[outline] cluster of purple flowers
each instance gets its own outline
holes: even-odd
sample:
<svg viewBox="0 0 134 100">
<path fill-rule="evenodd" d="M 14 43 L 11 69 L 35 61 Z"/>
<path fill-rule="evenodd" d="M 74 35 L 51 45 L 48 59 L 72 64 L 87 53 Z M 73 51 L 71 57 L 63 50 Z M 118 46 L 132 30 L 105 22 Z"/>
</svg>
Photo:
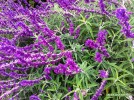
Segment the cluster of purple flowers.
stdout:
<svg viewBox="0 0 134 100">
<path fill-rule="evenodd" d="M 90 39 L 87 39 L 85 43 L 85 47 L 86 46 L 90 48 L 98 50 L 95 55 L 95 60 L 98 62 L 102 62 L 103 60 L 104 55 L 106 57 L 110 57 L 109 53 L 108 53 L 106 48 L 105 47 L 105 43 L 107 32 L 106 30 L 102 30 L 100 31 L 99 32 L 97 36 L 97 39 L 95 41 Z"/>
<path fill-rule="evenodd" d="M 75 32 L 74 26 L 75 25 L 71 22 L 69 26 L 69 32 L 72 37 L 73 35 L 75 40 L 76 39 L 79 37 L 80 31 L 80 27 L 77 27 L 76 31 Z"/>
<path fill-rule="evenodd" d="M 8 76 L 9 80 L 5 83 L 1 83 L 1 85 L 0 90 L 1 90 L 0 94 L 4 94 L 0 96 L 1 100 L 4 96 L 14 93 L 14 88 L 19 90 L 20 88 L 28 86 L 34 86 L 32 85 L 37 84 L 44 78 L 48 79 L 52 78 L 49 75 L 52 68 L 50 67 L 45 67 L 50 65 L 57 66 L 53 69 L 56 74 L 61 74 L 70 75 L 79 73 L 81 70 L 75 62 L 72 56 L 73 55 L 69 53 L 69 51 L 64 50 L 66 49 L 60 37 L 54 31 L 50 29 L 44 21 L 43 18 L 45 17 L 44 13 L 48 11 L 49 11 L 48 6 L 52 7 L 54 2 L 50 3 L 46 2 L 39 2 L 41 3 L 40 7 L 36 8 L 31 8 L 23 7 L 20 3 L 16 3 L 12 0 L 8 0 L 4 3 L 0 3 L 0 56 L 0 74 L 3 78 Z M 42 76 L 38 79 L 28 80 L 29 75 L 28 71 L 33 68 L 37 68 L 41 67 L 44 66 L 44 75 Z M 61 61 L 62 60 L 60 59 L 68 57 L 63 67 L 59 66 L 63 64 L 61 64 L 55 65 Z M 54 50 L 56 46 L 60 53 Z M 13 89 L 13 91 L 9 92 L 8 89 Z M 31 43 L 27 44 L 27 39 Z M 12 78 L 13 80 L 14 81 L 10 82 Z M 25 3 L 28 5 L 27 1 Z M 59 70 L 64 70 L 63 72 Z M 43 8 L 41 7 L 44 6 Z M 63 68 L 66 67 L 65 69 Z"/>
<path fill-rule="evenodd" d="M 72 5 L 77 1 L 75 0 L 57 0 L 57 3 L 61 6 L 59 7 L 66 8 Z"/>
<path fill-rule="evenodd" d="M 29 100 L 41 100 L 38 96 L 34 95 L 30 96 Z"/>
<path fill-rule="evenodd" d="M 65 64 L 61 64 L 61 63 L 56 66 L 49 67 L 45 67 L 44 71 L 46 79 L 51 79 L 50 74 L 52 70 L 57 74 L 63 74 L 68 76 L 69 75 L 73 75 L 78 73 L 82 71 L 75 62 L 72 57 L 72 52 L 68 51 L 65 53 L 64 54 L 66 58 L 66 60 Z"/>
<path fill-rule="evenodd" d="M 131 30 L 131 27 L 129 23 L 129 15 L 130 15 L 128 11 L 124 8 L 118 8 L 116 11 L 116 17 L 118 18 L 119 22 L 119 23 L 122 27 L 122 31 L 127 38 L 134 38 L 134 34 Z"/>
<path fill-rule="evenodd" d="M 81 72 L 81 70 L 78 66 L 74 61 L 73 59 L 67 58 L 66 63 L 64 64 L 60 64 L 57 66 L 56 67 L 54 70 L 55 73 L 58 74 L 62 74 L 69 75 L 76 74 L 80 72 Z"/>
</svg>

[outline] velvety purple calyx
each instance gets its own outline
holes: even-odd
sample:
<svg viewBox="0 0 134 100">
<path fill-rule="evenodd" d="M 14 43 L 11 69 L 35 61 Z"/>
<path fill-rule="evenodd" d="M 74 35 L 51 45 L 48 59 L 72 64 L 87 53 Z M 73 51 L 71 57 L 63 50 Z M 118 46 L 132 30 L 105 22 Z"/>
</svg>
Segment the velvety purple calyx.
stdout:
<svg viewBox="0 0 134 100">
<path fill-rule="evenodd" d="M 69 58 L 68 57 L 65 64 L 59 64 L 59 65 L 55 67 L 54 71 L 56 74 L 60 74 L 71 75 L 76 74 L 80 72 L 81 72 L 81 70 L 76 63 L 75 63 L 73 59 Z"/>
<path fill-rule="evenodd" d="M 71 36 L 74 34 L 74 24 L 71 22 L 69 26 L 69 32 Z"/>
<path fill-rule="evenodd" d="M 99 73 L 100 78 L 107 78 L 108 76 L 108 72 L 104 70 L 99 70 L 100 75 Z"/>
<path fill-rule="evenodd" d="M 53 67 L 45 67 L 44 71 L 45 75 L 45 77 L 48 81 L 49 80 L 51 79 L 50 75 L 52 68 Z"/>
<path fill-rule="evenodd" d="M 124 35 L 128 38 L 134 38 L 134 34 L 131 30 L 131 27 L 129 23 L 129 16 L 130 18 L 128 11 L 124 8 L 118 8 L 116 11 L 116 16 L 119 21 L 119 25 L 120 24 L 122 28 L 121 32 L 125 34 Z"/>
<path fill-rule="evenodd" d="M 46 74 L 50 74 L 50 71 L 53 69 L 50 67 L 45 67 L 44 72 Z"/>
<path fill-rule="evenodd" d="M 76 0 L 57 0 L 57 2 L 62 8 L 66 8 L 74 4 Z"/>
<path fill-rule="evenodd" d="M 96 52 L 95 56 L 95 60 L 100 63 L 103 61 L 103 55 L 101 53 L 97 52 Z"/>
<path fill-rule="evenodd" d="M 98 47 L 98 45 L 92 40 L 91 39 L 87 39 L 85 43 L 85 47 L 86 46 L 90 48 L 94 48 L 94 49 Z"/>
<path fill-rule="evenodd" d="M 105 30 L 100 30 L 97 35 L 97 37 L 95 41 L 90 39 L 87 39 L 85 43 L 85 47 L 86 45 L 87 47 L 92 48 L 98 50 L 98 52 L 96 52 L 95 57 L 95 61 L 100 62 L 98 63 L 102 62 L 104 56 L 108 58 L 110 57 L 109 52 L 108 54 L 106 47 L 105 49 L 106 39 L 106 35 L 109 33 Z"/>
<path fill-rule="evenodd" d="M 98 34 L 97 33 L 97 37 L 96 42 L 99 43 L 100 47 L 101 46 L 105 45 L 106 35 L 108 34 L 106 30 L 100 30 Z"/>
<path fill-rule="evenodd" d="M 99 49 L 104 56 L 108 58 L 110 57 L 110 55 L 107 50 L 104 46 L 101 46 Z"/>
<path fill-rule="evenodd" d="M 64 54 L 66 58 L 71 58 L 72 60 L 72 52 L 70 51 L 66 51 Z"/>
<path fill-rule="evenodd" d="M 75 39 L 77 39 L 79 37 L 80 33 L 80 27 L 78 27 L 75 32 L 74 40 Z"/>
<path fill-rule="evenodd" d="M 33 95 L 31 96 L 30 96 L 29 100 L 41 100 L 37 95 Z"/>
<path fill-rule="evenodd" d="M 55 67 L 54 72 L 57 74 L 65 74 L 66 68 L 67 67 L 63 64 L 59 64 L 59 65 Z"/>
<path fill-rule="evenodd" d="M 109 15 L 112 15 L 106 11 L 106 5 L 104 4 L 104 0 L 99 0 L 99 5 L 102 13 Z"/>
<path fill-rule="evenodd" d="M 81 70 L 77 64 L 75 63 L 73 59 L 67 58 L 65 66 L 67 67 L 67 69 L 65 73 L 67 75 L 77 74 L 77 73 L 81 72 Z"/>
<path fill-rule="evenodd" d="M 60 38 L 58 36 L 55 41 L 58 48 L 58 49 L 63 50 L 65 49 L 65 47 Z"/>
<path fill-rule="evenodd" d="M 41 79 L 37 79 L 33 80 L 23 80 L 19 82 L 19 85 L 22 86 L 31 86 L 40 82 Z"/>
<path fill-rule="evenodd" d="M 116 11 L 116 17 L 121 20 L 123 21 L 127 21 L 129 18 L 129 16 L 128 16 L 125 8 L 118 8 Z"/>
</svg>

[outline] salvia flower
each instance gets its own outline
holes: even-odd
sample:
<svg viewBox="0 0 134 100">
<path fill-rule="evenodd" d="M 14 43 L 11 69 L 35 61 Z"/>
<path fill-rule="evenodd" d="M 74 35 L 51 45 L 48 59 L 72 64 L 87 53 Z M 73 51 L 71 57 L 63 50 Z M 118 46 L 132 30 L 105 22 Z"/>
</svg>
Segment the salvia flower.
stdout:
<svg viewBox="0 0 134 100">
<path fill-rule="evenodd" d="M 33 95 L 31 96 L 30 96 L 29 100 L 41 100 L 37 95 Z"/>
<path fill-rule="evenodd" d="M 94 49 L 98 47 L 98 45 L 92 40 L 91 39 L 87 39 L 85 43 L 85 47 L 86 46 L 90 48 L 94 48 Z"/>
<path fill-rule="evenodd" d="M 107 80 L 103 80 L 101 83 L 100 87 L 96 90 L 95 94 L 92 96 L 91 100 L 98 100 L 98 99 L 102 92 L 107 82 Z M 104 70 L 100 70 L 100 77 L 103 78 L 108 78 L 108 72 Z"/>
<path fill-rule="evenodd" d="M 51 79 L 50 74 L 50 73 L 52 69 L 52 67 L 45 67 L 44 71 L 45 75 L 45 77 L 48 81 L 49 80 Z"/>
<path fill-rule="evenodd" d="M 60 38 L 58 36 L 55 41 L 57 46 L 60 50 L 64 50 L 65 48 L 65 47 Z"/>
<path fill-rule="evenodd" d="M 100 44 L 98 45 L 102 45 L 101 46 L 105 44 L 106 36 L 108 34 L 106 30 L 100 30 L 97 35 L 97 37 L 96 42 Z"/>
<path fill-rule="evenodd" d="M 99 5 L 102 13 L 109 15 L 112 15 L 106 11 L 106 5 L 104 4 L 104 0 L 99 0 Z"/>
<path fill-rule="evenodd" d="M 69 28 L 69 32 L 71 36 L 74 34 L 74 25 L 71 21 Z"/>
<path fill-rule="evenodd" d="M 57 74 L 65 74 L 66 68 L 67 67 L 63 64 L 59 64 L 59 65 L 55 67 L 54 72 Z"/>
<path fill-rule="evenodd" d="M 55 67 L 54 71 L 56 74 L 60 74 L 71 75 L 76 74 L 80 72 L 81 72 L 81 70 L 77 64 L 75 63 L 73 59 L 69 58 L 68 57 L 65 64 L 59 64 L 59 65 Z"/>
<path fill-rule="evenodd" d="M 118 8 L 116 11 L 116 16 L 119 21 L 119 23 L 122 27 L 121 33 L 122 31 L 126 37 L 129 38 L 134 38 L 134 34 L 131 30 L 131 27 L 128 21 L 129 21 L 129 14 L 125 8 Z"/>
<path fill-rule="evenodd" d="M 116 11 L 116 17 L 122 21 L 127 21 L 129 18 L 129 16 L 128 16 L 125 8 L 118 8 Z"/>
<path fill-rule="evenodd" d="M 66 8 L 72 5 L 77 1 L 75 0 L 57 0 L 57 3 L 61 6 L 59 7 Z"/>
<path fill-rule="evenodd" d="M 16 86 L 14 87 L 10 90 L 7 91 L 0 96 L 0 100 L 4 99 L 5 97 L 19 90 L 20 88 L 20 86 Z"/>
<path fill-rule="evenodd" d="M 108 71 L 103 70 L 99 70 L 100 75 L 99 73 L 100 78 L 107 78 L 108 76 Z"/>
<path fill-rule="evenodd" d="M 97 52 L 96 52 L 95 56 L 95 60 L 100 63 L 103 61 L 103 55 L 101 53 Z"/>
<path fill-rule="evenodd" d="M 100 62 L 98 63 L 102 62 L 104 56 L 108 58 L 110 57 L 109 52 L 108 54 L 106 47 L 105 49 L 106 37 L 107 33 L 108 34 L 106 30 L 100 30 L 97 35 L 97 37 L 95 41 L 90 39 L 87 39 L 85 43 L 85 47 L 86 46 L 90 48 L 98 50 L 98 52 L 96 52 L 95 57 L 95 61 Z"/>
<path fill-rule="evenodd" d="M 75 34 L 74 39 L 77 39 L 79 37 L 80 33 L 80 28 L 79 26 L 76 30 Z"/>
<path fill-rule="evenodd" d="M 109 58 L 110 56 L 110 55 L 107 50 L 104 46 L 101 46 L 99 49 L 105 57 Z"/>
<path fill-rule="evenodd" d="M 72 60 L 72 52 L 70 51 L 66 51 L 64 54 L 66 58 L 71 58 Z"/>
</svg>

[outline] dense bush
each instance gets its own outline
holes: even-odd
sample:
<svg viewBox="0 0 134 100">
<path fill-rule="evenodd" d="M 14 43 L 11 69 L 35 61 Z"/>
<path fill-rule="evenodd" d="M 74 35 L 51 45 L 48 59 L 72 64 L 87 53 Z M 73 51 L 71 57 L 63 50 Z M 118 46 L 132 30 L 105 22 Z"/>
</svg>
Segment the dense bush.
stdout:
<svg viewBox="0 0 134 100">
<path fill-rule="evenodd" d="M 47 2 L 43 2 L 42 0 L 1 0 L 0 3 L 0 95 L 0 100 L 70 100 L 112 100 L 130 100 L 133 98 L 134 74 L 133 76 L 134 68 L 133 64 L 134 52 L 134 44 L 133 40 L 134 36 L 133 27 L 134 24 L 133 9 L 129 3 L 130 2 L 111 0 L 47 0 Z"/>
</svg>

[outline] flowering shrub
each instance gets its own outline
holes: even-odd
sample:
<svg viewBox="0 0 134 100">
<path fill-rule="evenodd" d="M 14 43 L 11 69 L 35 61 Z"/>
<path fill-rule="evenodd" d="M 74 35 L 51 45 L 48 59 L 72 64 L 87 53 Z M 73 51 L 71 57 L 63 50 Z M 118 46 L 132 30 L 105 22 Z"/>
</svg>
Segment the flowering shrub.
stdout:
<svg viewBox="0 0 134 100">
<path fill-rule="evenodd" d="M 133 51 L 131 48 L 131 42 L 134 36 L 133 30 L 130 22 L 129 21 L 133 12 L 127 10 L 127 7 L 119 2 L 120 1 L 111 0 L 48 0 L 46 3 L 41 0 L 15 0 L 1 0 L 0 3 L 0 86 L 0 100 L 6 100 L 4 99 L 12 100 L 16 99 L 17 100 L 25 99 L 26 100 L 50 100 L 48 99 L 57 100 L 63 100 L 61 99 L 70 100 L 90 100 L 107 99 L 111 98 L 116 99 L 120 99 L 123 97 L 109 97 L 106 95 L 111 93 L 122 94 L 129 94 L 122 98 L 130 98 L 132 91 L 132 84 L 134 75 L 132 74 L 133 64 L 131 60 L 129 60 L 133 58 Z M 32 3 L 37 3 L 38 6 L 33 5 Z M 105 78 L 101 81 L 101 78 Z M 100 72 L 100 75 L 97 74 Z"/>
</svg>

